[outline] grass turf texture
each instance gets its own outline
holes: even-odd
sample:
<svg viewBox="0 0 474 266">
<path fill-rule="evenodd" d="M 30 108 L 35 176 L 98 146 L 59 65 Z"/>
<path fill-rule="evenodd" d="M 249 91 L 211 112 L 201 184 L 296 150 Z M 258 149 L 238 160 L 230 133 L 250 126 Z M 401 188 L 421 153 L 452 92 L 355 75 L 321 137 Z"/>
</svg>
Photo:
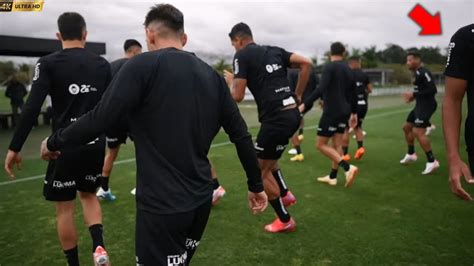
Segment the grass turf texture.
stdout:
<svg viewBox="0 0 474 266">
<path fill-rule="evenodd" d="M 411 107 L 403 104 L 399 97 L 373 97 L 364 127 L 368 134 L 365 142 L 367 153 L 361 161 L 354 162 L 360 169 L 360 175 L 350 189 L 344 189 L 343 171 L 339 171 L 339 183 L 337 187 L 330 187 L 316 182 L 315 177 L 329 174 L 330 162 L 314 149 L 315 126 L 321 113 L 319 109 L 311 111 L 306 118 L 306 123 L 305 138 L 302 146 L 306 161 L 293 164 L 285 152 L 280 164 L 288 184 L 299 202 L 288 209 L 297 222 L 297 231 L 289 234 L 271 234 L 264 232 L 263 226 L 275 219 L 271 206 L 263 215 L 252 216 L 247 208 L 245 178 L 233 145 L 218 145 L 211 149 L 209 156 L 217 169 L 220 182 L 228 193 L 213 210 L 201 244 L 193 260 L 193 265 L 394 265 L 472 265 L 474 261 L 474 231 L 471 227 L 474 216 L 473 204 L 456 199 L 448 190 L 447 171 L 441 128 L 439 109 L 432 120 L 439 128 L 431 135 L 434 153 L 441 162 L 441 169 L 431 176 L 421 176 L 426 159 L 420 147 L 416 145 L 419 161 L 409 166 L 400 166 L 399 161 L 406 151 L 401 127 Z M 65 261 L 56 235 L 54 206 L 42 198 L 42 178 L 6 185 L 7 177 L 2 171 L 0 175 L 0 259 L 0 265 L 64 265 Z M 130 192 L 135 183 L 135 164 L 131 162 L 115 165 L 111 179 L 111 187 L 118 200 L 114 202 L 102 202 L 104 217 L 105 240 L 113 265 L 134 265 L 134 233 L 135 201 Z M 32 132 L 24 148 L 24 169 L 17 173 L 19 179 L 43 174 L 47 164 L 38 159 L 39 141 L 50 133 L 49 128 L 39 127 Z M 76 216 L 79 233 L 80 261 L 85 265 L 91 265 L 91 242 L 88 230 L 83 224 L 78 202 Z M 245 103 L 240 107 L 255 137 L 258 128 L 256 109 L 253 104 Z M 4 157 L 12 131 L 0 131 L 0 155 Z M 133 145 L 127 143 L 121 150 L 118 161 L 133 158 Z M 215 138 L 214 144 L 224 143 L 229 140 L 223 132 Z M 356 143 L 352 139 L 350 153 L 355 153 Z M 469 193 L 474 193 L 474 188 L 465 185 Z"/>
</svg>

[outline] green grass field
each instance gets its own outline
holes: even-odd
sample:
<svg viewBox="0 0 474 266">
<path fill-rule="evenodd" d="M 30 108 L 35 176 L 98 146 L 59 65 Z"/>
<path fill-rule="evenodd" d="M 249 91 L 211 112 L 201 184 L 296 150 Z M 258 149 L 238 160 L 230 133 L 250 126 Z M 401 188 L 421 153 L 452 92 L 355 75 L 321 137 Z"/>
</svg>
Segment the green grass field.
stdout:
<svg viewBox="0 0 474 266">
<path fill-rule="evenodd" d="M 426 159 L 419 146 L 416 147 L 420 160 L 409 166 L 400 166 L 399 161 L 406 151 L 401 127 L 411 106 L 402 104 L 400 97 L 373 97 L 364 128 L 367 132 L 366 155 L 361 161 L 354 162 L 360 169 L 360 175 L 351 189 L 345 189 L 343 185 L 343 172 L 339 172 L 340 184 L 335 188 L 316 183 L 315 177 L 328 174 L 330 162 L 314 149 L 315 126 L 321 113 L 319 109 L 311 111 L 306 118 L 306 128 L 303 149 L 306 161 L 292 164 L 286 152 L 281 161 L 281 166 L 287 182 L 299 202 L 289 209 L 297 223 L 297 232 L 275 235 L 264 232 L 263 226 L 275 218 L 270 206 L 263 215 L 253 216 L 247 208 L 245 178 L 233 146 L 227 144 L 228 138 L 223 132 L 217 136 L 209 156 L 216 166 L 221 183 L 228 193 L 213 210 L 204 237 L 193 261 L 193 265 L 420 265 L 474 265 L 474 205 L 455 198 L 449 190 L 439 108 L 432 120 L 439 127 L 431 137 L 435 154 L 441 162 L 440 170 L 431 176 L 421 176 Z M 53 205 L 42 198 L 42 178 L 10 184 L 5 174 L 0 172 L 0 265 L 64 265 L 65 261 L 56 234 Z M 134 197 L 129 193 L 135 183 L 135 163 L 123 161 L 134 157 L 132 144 L 122 147 L 118 165 L 115 166 L 110 185 L 118 199 L 114 202 L 103 202 L 105 240 L 113 265 L 135 265 L 134 246 L 134 228 L 135 206 Z M 18 173 L 18 179 L 43 175 L 47 164 L 38 159 L 39 141 L 50 133 L 49 128 L 39 127 L 33 131 L 24 148 L 24 169 Z M 90 250 L 91 242 L 87 228 L 83 224 L 78 203 L 77 225 L 80 231 L 80 259 L 84 265 L 91 265 Z M 254 136 L 258 129 L 256 107 L 246 102 L 241 108 Z M 12 132 L 0 131 L 0 157 L 5 154 Z M 470 193 L 474 193 L 474 187 L 465 185 Z M 349 151 L 355 152 L 354 141 Z"/>
</svg>

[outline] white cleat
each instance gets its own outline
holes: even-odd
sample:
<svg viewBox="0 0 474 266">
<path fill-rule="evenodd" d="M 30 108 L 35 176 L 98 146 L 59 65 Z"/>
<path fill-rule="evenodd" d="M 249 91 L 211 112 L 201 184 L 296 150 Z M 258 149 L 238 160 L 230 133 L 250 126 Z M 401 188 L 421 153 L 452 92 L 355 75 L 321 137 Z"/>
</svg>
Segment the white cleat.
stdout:
<svg viewBox="0 0 474 266">
<path fill-rule="evenodd" d="M 417 157 L 416 153 L 412 154 L 406 154 L 402 160 L 400 160 L 400 164 L 407 164 L 417 161 Z"/>
<path fill-rule="evenodd" d="M 297 152 L 295 148 L 293 148 L 289 150 L 288 153 L 288 154 L 292 155 L 296 155 L 297 153 Z"/>
<path fill-rule="evenodd" d="M 331 179 L 328 174 L 327 176 L 322 177 L 318 177 L 317 180 L 318 182 L 325 183 L 331 186 L 336 186 L 337 184 L 337 180 L 336 178 L 332 179 Z"/>
<path fill-rule="evenodd" d="M 426 128 L 426 130 L 425 135 L 427 136 L 431 134 L 436 128 L 436 126 L 435 125 L 431 125 L 431 126 Z"/>
<path fill-rule="evenodd" d="M 351 164 L 349 170 L 345 172 L 346 180 L 345 187 L 347 188 L 351 187 L 355 179 L 358 174 L 358 170 L 359 171 L 357 167 Z"/>
<path fill-rule="evenodd" d="M 440 167 L 440 165 L 438 161 L 436 159 L 435 161 L 431 163 L 429 162 L 426 163 L 426 166 L 423 172 L 422 173 L 423 175 L 427 175 L 433 173 L 436 169 Z"/>
<path fill-rule="evenodd" d="M 136 195 L 136 188 L 135 188 L 130 191 L 130 192 L 132 195 Z"/>
</svg>

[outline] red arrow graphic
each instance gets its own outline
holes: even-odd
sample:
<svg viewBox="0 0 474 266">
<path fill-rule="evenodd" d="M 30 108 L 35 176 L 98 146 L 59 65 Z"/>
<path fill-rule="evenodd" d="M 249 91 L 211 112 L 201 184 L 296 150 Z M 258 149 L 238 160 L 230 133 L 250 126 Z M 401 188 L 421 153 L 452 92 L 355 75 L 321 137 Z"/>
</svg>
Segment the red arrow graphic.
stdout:
<svg viewBox="0 0 474 266">
<path fill-rule="evenodd" d="M 411 19 L 421 27 L 421 32 L 420 30 L 419 35 L 442 35 L 441 21 L 440 12 L 437 12 L 434 16 L 429 13 L 422 5 L 416 4 L 414 8 L 410 12 L 408 15 Z"/>
</svg>

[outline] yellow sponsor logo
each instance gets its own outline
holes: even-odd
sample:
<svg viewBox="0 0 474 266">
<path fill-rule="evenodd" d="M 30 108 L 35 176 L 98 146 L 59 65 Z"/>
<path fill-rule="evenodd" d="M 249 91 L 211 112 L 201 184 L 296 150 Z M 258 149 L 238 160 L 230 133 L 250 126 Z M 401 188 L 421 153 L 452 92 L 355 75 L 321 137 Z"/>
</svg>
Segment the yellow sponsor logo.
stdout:
<svg viewBox="0 0 474 266">
<path fill-rule="evenodd" d="M 33 1 L 16 1 L 9 0 L 11 1 L 0 1 L 0 12 L 38 12 L 42 11 L 44 5 L 44 1 L 35 0 Z"/>
</svg>

